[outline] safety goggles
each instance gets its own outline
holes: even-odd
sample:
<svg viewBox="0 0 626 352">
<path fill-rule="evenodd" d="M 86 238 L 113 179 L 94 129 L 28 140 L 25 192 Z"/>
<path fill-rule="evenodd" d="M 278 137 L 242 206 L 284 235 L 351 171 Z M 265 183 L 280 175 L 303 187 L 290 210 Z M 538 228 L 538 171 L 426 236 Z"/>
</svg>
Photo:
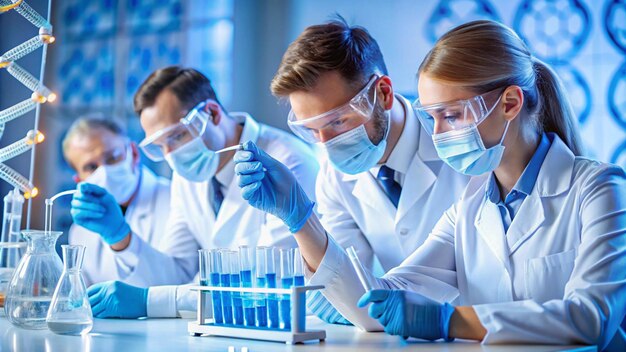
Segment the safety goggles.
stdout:
<svg viewBox="0 0 626 352">
<path fill-rule="evenodd" d="M 140 147 L 147 157 L 154 161 L 160 161 L 164 159 L 165 154 L 173 151 L 179 148 L 195 138 L 201 136 L 205 131 L 210 115 L 204 109 L 207 102 L 201 102 L 192 109 L 177 123 L 162 129 L 147 137 L 139 144 Z"/>
<path fill-rule="evenodd" d="M 292 109 L 288 117 L 288 125 L 293 132 L 308 143 L 315 143 L 320 142 L 320 131 L 324 130 L 328 135 L 337 136 L 353 129 L 367 122 L 371 119 L 377 95 L 374 82 L 377 82 L 379 77 L 375 75 L 368 82 L 349 102 L 336 108 L 316 116 L 304 119 L 298 119 Z"/>
<path fill-rule="evenodd" d="M 102 153 L 102 155 L 98 158 L 90 161 L 82 166 L 77 172 L 77 176 L 86 177 L 90 175 L 102 165 L 115 165 L 123 161 L 128 157 L 130 146 L 128 142 L 123 145 L 115 147 Z"/>
<path fill-rule="evenodd" d="M 480 124 L 493 110 L 500 100 L 501 94 L 495 99 L 495 93 L 503 91 L 501 87 L 496 89 L 476 96 L 469 99 L 425 105 L 420 104 L 419 98 L 412 104 L 415 112 L 425 130 L 432 135 L 434 134 L 435 124 L 436 120 L 439 129 L 437 134 L 458 130 L 462 130 L 471 126 Z M 488 102 L 493 102 L 490 108 Z"/>
</svg>

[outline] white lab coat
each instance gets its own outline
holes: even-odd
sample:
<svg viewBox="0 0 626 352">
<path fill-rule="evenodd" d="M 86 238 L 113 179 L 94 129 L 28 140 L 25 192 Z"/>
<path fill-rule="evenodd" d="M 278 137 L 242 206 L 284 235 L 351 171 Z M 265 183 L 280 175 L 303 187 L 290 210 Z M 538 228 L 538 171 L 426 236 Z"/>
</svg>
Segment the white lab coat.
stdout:
<svg viewBox="0 0 626 352">
<path fill-rule="evenodd" d="M 209 200 L 210 181 L 197 183 L 188 181 L 175 174 L 172 181 L 171 198 L 171 210 L 164 239 L 158 247 L 151 246 L 140 239 L 131 244 L 127 250 L 121 251 L 118 257 L 120 264 L 134 268 L 127 279 L 130 283 L 136 280 L 148 282 L 150 286 L 159 285 L 186 284 L 192 282 L 198 271 L 198 249 L 225 248 L 236 249 L 239 245 L 290 247 L 295 247 L 293 236 L 281 220 L 264 212 L 251 207 L 241 196 L 236 177 L 232 179 L 224 198 L 221 208 L 216 218 Z M 314 200 L 314 188 L 318 167 L 310 148 L 294 136 L 272 127 L 257 123 L 249 114 L 229 114 L 245 125 L 242 132 L 241 142 L 253 141 L 263 150 L 287 166 L 294 174 L 307 194 Z M 194 309 L 196 302 L 194 292 L 190 292 L 183 287 L 170 286 L 150 287 L 148 295 L 148 317 L 176 317 L 180 310 Z M 235 167 L 232 162 L 225 167 Z"/>
<path fill-rule="evenodd" d="M 617 330 L 626 310 L 626 194 L 626 176 L 621 168 L 574 156 L 556 135 L 549 134 L 553 142 L 540 170 L 535 186 L 523 203 L 505 235 L 499 210 L 485 195 L 488 174 L 471 180 L 461 198 L 440 219 L 424 244 L 401 264 L 375 283 L 380 287 L 405 289 L 417 292 L 441 302 L 457 298 L 460 305 L 472 305 L 487 331 L 483 343 L 597 344 L 601 348 L 621 349 L 625 348 L 623 331 Z M 346 254 L 331 237 L 323 260 L 315 274 L 308 273 L 310 284 L 325 284 L 324 296 L 352 323 L 366 330 L 380 330 L 380 324 L 368 316 L 367 309 L 358 309 L 355 304 L 364 292 Z"/>
<path fill-rule="evenodd" d="M 167 217 L 169 213 L 170 191 L 170 181 L 165 178 L 156 176 L 148 167 L 142 166 L 138 193 L 129 205 L 124 216 L 134 235 L 140 237 L 145 242 L 157 247 L 163 236 Z M 109 245 L 102 241 L 99 235 L 88 230 L 83 227 L 73 224 L 68 232 L 68 243 L 75 245 L 82 245 L 86 246 L 83 264 L 83 276 L 87 286 L 96 283 L 111 280 L 124 280 L 128 274 L 128 269 L 117 265 L 114 252 Z M 133 282 L 138 285 L 143 286 L 141 282 Z"/>
</svg>

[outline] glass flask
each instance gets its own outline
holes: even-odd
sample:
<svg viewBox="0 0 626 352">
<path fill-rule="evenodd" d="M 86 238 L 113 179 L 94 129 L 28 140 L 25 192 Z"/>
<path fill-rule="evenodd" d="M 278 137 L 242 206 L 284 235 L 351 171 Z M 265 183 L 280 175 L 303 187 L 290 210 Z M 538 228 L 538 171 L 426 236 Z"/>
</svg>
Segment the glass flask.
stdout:
<svg viewBox="0 0 626 352">
<path fill-rule="evenodd" d="M 92 311 L 87 296 L 85 284 L 81 273 L 85 247 L 81 245 L 62 245 L 62 250 L 64 266 L 62 275 L 56 287 L 50 308 L 46 319 L 48 328 L 54 333 L 66 335 L 78 335 L 85 334 L 91 331 L 93 324 L 93 318 Z"/>
<path fill-rule="evenodd" d="M 8 287 L 5 305 L 5 313 L 9 321 L 16 326 L 29 329 L 47 329 L 46 320 L 47 313 L 51 302 L 55 288 L 61 276 L 63 266 L 61 260 L 55 251 L 55 244 L 62 232 L 48 232 L 37 230 L 29 230 L 21 232 L 27 243 L 27 249 L 14 272 Z"/>
</svg>

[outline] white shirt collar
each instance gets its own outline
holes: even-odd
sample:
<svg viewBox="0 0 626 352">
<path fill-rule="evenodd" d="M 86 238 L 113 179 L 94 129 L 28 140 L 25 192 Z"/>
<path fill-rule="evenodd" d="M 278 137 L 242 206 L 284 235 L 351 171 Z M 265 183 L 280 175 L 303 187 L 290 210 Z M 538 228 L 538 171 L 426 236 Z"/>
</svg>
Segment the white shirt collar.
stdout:
<svg viewBox="0 0 626 352">
<path fill-rule="evenodd" d="M 397 172 L 403 174 L 407 173 L 415 155 L 418 151 L 419 139 L 420 136 L 419 131 L 420 126 L 416 116 L 408 101 L 399 94 L 395 94 L 396 102 L 401 103 L 404 110 L 405 123 L 402 131 L 397 143 L 389 156 L 385 165 Z M 381 165 L 377 165 L 369 170 L 375 178 L 377 176 L 381 166 Z"/>
</svg>

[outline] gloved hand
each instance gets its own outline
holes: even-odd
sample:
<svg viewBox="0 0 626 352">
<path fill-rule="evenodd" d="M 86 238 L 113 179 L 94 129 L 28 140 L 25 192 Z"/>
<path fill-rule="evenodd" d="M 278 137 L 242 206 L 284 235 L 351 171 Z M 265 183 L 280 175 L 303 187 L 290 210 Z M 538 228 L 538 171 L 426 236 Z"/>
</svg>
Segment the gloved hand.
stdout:
<svg viewBox="0 0 626 352">
<path fill-rule="evenodd" d="M 384 331 L 392 335 L 399 335 L 405 337 L 412 337 L 429 340 L 435 340 L 442 338 L 448 341 L 454 340 L 448 337 L 450 320 L 455 308 L 447 303 L 441 304 L 434 301 L 417 293 L 403 290 L 385 290 L 377 289 L 365 293 L 358 302 L 359 307 L 364 308 L 368 303 L 372 303 L 368 310 L 368 314 L 379 321 L 384 327 Z"/>
<path fill-rule="evenodd" d="M 77 187 L 78 192 L 74 194 L 71 204 L 71 213 L 74 223 L 100 235 L 105 242 L 110 245 L 116 244 L 125 238 L 130 232 L 130 228 L 125 220 L 120 207 L 117 203 L 112 195 L 108 193 L 105 189 L 93 184 L 85 183 L 79 183 Z"/>
<path fill-rule="evenodd" d="M 108 281 L 90 286 L 87 291 L 89 302 L 92 308 L 93 316 L 97 318 L 137 318 L 147 316 L 147 304 L 148 288 L 141 288 L 129 285 L 119 281 Z"/>
<path fill-rule="evenodd" d="M 249 141 L 243 145 L 243 150 L 238 151 L 234 156 L 235 170 L 242 196 L 251 206 L 276 216 L 284 222 L 292 233 L 299 231 L 312 213 L 314 204 L 305 193 L 289 169 L 284 165 L 267 154 L 256 146 L 253 142 Z"/>
</svg>

